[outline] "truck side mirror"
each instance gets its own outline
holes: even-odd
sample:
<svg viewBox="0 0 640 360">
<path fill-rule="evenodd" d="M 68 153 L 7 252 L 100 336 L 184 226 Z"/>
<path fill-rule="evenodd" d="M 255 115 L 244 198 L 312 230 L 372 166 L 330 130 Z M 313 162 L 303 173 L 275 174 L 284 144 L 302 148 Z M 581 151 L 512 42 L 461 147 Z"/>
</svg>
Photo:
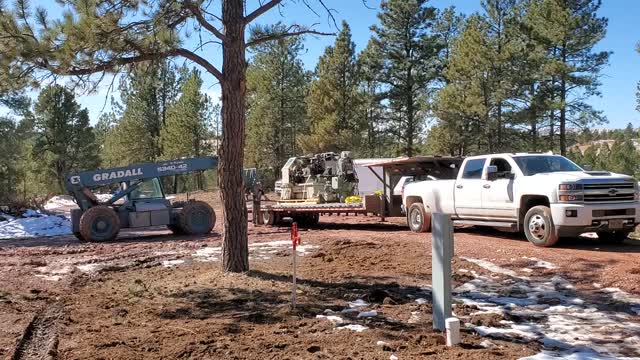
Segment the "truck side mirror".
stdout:
<svg viewBox="0 0 640 360">
<path fill-rule="evenodd" d="M 497 179 L 498 171 L 498 167 L 494 165 L 491 165 L 487 167 L 487 179 L 489 180 L 493 180 Z"/>
<path fill-rule="evenodd" d="M 583 169 L 586 171 L 591 171 L 593 169 L 591 165 L 585 164 L 584 166 L 583 164 Z"/>
</svg>

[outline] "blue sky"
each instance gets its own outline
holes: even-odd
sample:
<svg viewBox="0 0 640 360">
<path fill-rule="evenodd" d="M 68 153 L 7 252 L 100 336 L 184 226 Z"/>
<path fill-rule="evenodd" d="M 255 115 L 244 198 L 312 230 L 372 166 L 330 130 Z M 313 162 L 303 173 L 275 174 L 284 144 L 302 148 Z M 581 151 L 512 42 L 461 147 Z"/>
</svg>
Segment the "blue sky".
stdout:
<svg viewBox="0 0 640 360">
<path fill-rule="evenodd" d="M 637 82 L 640 78 L 640 54 L 635 52 L 635 45 L 640 39 L 638 28 L 640 21 L 640 0 L 605 0 L 599 14 L 609 18 L 608 32 L 604 40 L 598 45 L 597 49 L 613 51 L 609 65 L 604 69 L 601 89 L 602 97 L 590 99 L 590 103 L 597 109 L 602 110 L 610 123 L 604 127 L 618 128 L 632 122 L 636 128 L 640 126 L 640 114 L 635 109 L 635 94 Z M 324 0 L 327 5 L 335 10 L 334 16 L 339 24 L 343 18 L 350 24 L 354 41 L 358 51 L 364 47 L 371 35 L 370 26 L 378 22 L 376 17 L 379 0 L 367 0 L 368 7 L 362 4 L 362 0 Z M 264 24 L 280 21 L 287 23 L 312 24 L 317 23 L 316 29 L 324 31 L 336 31 L 329 22 L 323 9 L 316 5 L 315 9 L 320 18 L 303 5 L 301 0 L 285 0 L 289 5 L 282 7 L 281 11 L 273 10 L 259 19 Z M 302 57 L 305 65 L 308 69 L 313 69 L 324 48 L 335 40 L 331 37 L 316 37 L 308 36 L 305 41 L 306 51 Z M 103 109 L 109 109 L 105 104 L 108 83 L 104 83 L 95 94 L 79 96 L 79 102 L 90 110 L 92 122 L 95 122 Z M 431 0 L 430 5 L 441 8 L 455 5 L 458 11 L 467 14 L 480 10 L 480 0 Z M 209 59 L 217 65 L 221 63 L 220 50 L 213 45 L 200 54 Z M 205 76 L 205 91 L 215 98 L 219 97 L 220 90 L 211 76 Z M 52 0 L 36 2 L 52 10 L 57 8 Z M 257 5 L 257 0 L 247 0 L 248 8 L 252 10 Z M 319 4 L 311 0 L 310 4 Z"/>
</svg>

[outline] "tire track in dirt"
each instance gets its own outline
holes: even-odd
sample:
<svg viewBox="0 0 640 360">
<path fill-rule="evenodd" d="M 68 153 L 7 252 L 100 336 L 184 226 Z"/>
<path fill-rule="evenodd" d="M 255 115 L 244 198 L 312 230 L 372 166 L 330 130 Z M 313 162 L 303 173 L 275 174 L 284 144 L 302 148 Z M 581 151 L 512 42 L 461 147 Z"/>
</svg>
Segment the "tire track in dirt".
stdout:
<svg viewBox="0 0 640 360">
<path fill-rule="evenodd" d="M 52 360 L 58 358 L 57 350 L 59 341 L 57 324 L 62 316 L 62 303 L 54 303 L 47 306 L 37 314 L 33 318 L 26 328 L 13 353 L 12 360 L 24 360 L 47 359 Z"/>
</svg>

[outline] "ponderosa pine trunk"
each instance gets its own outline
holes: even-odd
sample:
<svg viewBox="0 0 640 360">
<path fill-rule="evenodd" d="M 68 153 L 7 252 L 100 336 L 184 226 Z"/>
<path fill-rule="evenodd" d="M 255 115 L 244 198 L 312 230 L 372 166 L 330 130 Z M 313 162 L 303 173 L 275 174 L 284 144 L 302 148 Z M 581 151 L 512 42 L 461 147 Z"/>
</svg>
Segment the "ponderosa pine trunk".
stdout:
<svg viewBox="0 0 640 360">
<path fill-rule="evenodd" d="M 223 49 L 223 71 L 221 84 L 222 92 L 222 106 L 223 138 L 219 156 L 220 186 L 222 201 L 224 206 L 223 243 L 223 256 L 222 263 L 224 271 L 233 272 L 244 272 L 249 270 L 247 227 L 247 212 L 243 189 L 243 180 L 242 176 L 245 123 L 245 106 L 246 84 L 245 74 L 246 66 L 244 32 L 245 28 L 244 19 L 244 0 L 222 0 L 222 20 L 225 31 L 225 39 Z"/>
</svg>

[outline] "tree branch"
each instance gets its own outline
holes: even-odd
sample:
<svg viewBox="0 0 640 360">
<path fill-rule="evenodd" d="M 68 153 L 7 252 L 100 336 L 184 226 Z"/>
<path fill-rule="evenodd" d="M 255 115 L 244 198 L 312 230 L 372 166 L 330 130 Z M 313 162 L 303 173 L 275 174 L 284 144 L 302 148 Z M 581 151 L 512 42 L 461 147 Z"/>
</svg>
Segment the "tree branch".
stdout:
<svg viewBox="0 0 640 360">
<path fill-rule="evenodd" d="M 102 62 L 94 66 L 85 68 L 73 67 L 69 69 L 64 69 L 51 65 L 45 58 L 37 62 L 38 67 L 48 70 L 52 73 L 58 75 L 81 76 L 112 70 L 117 67 L 163 58 L 181 56 L 192 61 L 201 66 L 214 76 L 218 81 L 222 82 L 222 73 L 211 63 L 189 50 L 182 48 L 176 48 L 160 52 L 144 53 L 134 56 L 128 57 L 114 58 L 110 60 Z"/>
<path fill-rule="evenodd" d="M 210 32 L 219 39 L 224 42 L 226 40 L 226 36 L 219 30 L 214 26 L 206 20 L 201 9 L 196 5 L 190 2 L 186 2 L 185 5 L 189 11 L 193 14 L 200 25 L 204 28 Z"/>
<path fill-rule="evenodd" d="M 282 33 L 278 34 L 274 34 L 257 38 L 250 41 L 246 43 L 245 48 L 252 47 L 262 43 L 281 39 L 289 37 L 297 36 L 305 34 L 309 34 L 325 36 L 335 36 L 335 33 L 326 33 L 308 29 L 298 31 Z"/>
<path fill-rule="evenodd" d="M 249 24 L 257 18 L 281 3 L 283 1 L 281 0 L 272 0 L 267 3 L 261 6 L 245 17 L 244 20 L 245 25 Z"/>
</svg>

